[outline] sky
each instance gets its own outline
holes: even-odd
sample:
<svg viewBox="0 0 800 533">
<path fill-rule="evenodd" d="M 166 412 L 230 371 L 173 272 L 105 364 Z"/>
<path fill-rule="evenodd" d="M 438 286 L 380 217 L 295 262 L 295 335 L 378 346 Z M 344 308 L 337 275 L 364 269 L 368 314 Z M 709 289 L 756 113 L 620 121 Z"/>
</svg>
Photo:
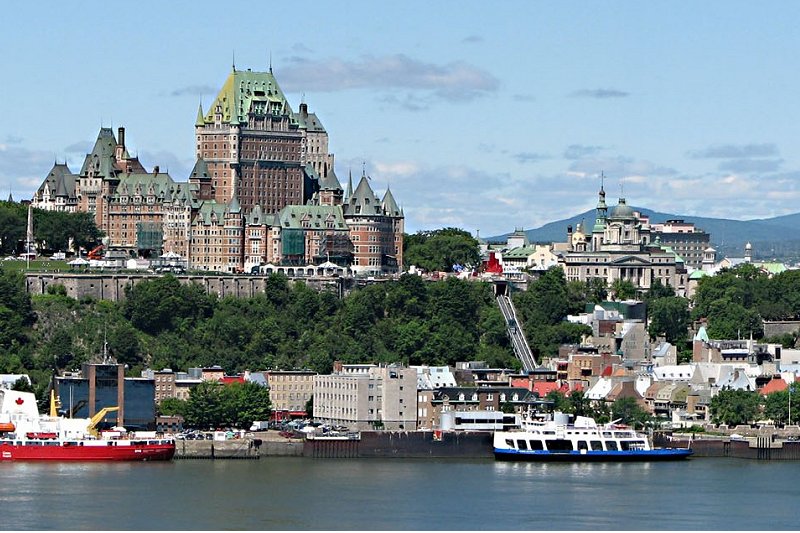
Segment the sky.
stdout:
<svg viewBox="0 0 800 533">
<path fill-rule="evenodd" d="M 30 199 L 56 160 L 78 172 L 101 127 L 126 127 L 126 146 L 150 170 L 157 164 L 177 181 L 186 181 L 194 162 L 194 126 L 199 102 L 207 109 L 232 69 L 272 70 L 295 111 L 304 100 L 328 130 L 337 174 L 345 187 L 350 171 L 356 180 L 365 168 L 379 197 L 388 186 L 405 212 L 407 233 L 455 226 L 485 237 L 539 226 L 595 207 L 602 172 L 609 206 L 624 195 L 629 205 L 678 214 L 747 220 L 800 212 L 800 31 L 800 1 L 712 1 L 452 1 L 156 2 L 133 2 L 29 2 L 4 9 L 7 21 L 0 35 L 3 113 L 0 119 L 0 198 Z"/>
</svg>

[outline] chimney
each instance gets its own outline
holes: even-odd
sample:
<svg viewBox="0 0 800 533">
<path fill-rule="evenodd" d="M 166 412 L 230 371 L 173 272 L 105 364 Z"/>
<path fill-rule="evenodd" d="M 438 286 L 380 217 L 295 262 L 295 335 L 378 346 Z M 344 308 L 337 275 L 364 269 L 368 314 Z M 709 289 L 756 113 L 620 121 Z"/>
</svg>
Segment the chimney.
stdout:
<svg viewBox="0 0 800 533">
<path fill-rule="evenodd" d="M 300 106 L 300 113 L 304 118 L 308 116 L 307 105 L 306 103 L 301 103 Z"/>
<path fill-rule="evenodd" d="M 118 144 L 122 146 L 124 149 L 125 145 L 125 128 L 123 127 L 119 127 L 118 130 Z"/>
<path fill-rule="evenodd" d="M 154 168 L 153 173 L 154 175 L 158 175 L 160 169 L 158 165 L 157 164 Z"/>
</svg>

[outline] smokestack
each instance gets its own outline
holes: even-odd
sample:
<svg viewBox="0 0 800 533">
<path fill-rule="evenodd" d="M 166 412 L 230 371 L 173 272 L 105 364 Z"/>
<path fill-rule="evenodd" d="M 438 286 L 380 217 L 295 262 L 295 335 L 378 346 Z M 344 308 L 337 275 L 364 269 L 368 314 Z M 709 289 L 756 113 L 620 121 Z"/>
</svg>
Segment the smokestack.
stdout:
<svg viewBox="0 0 800 533">
<path fill-rule="evenodd" d="M 122 146 L 124 149 L 125 145 L 125 131 L 124 127 L 119 127 L 118 130 L 118 144 Z"/>
</svg>

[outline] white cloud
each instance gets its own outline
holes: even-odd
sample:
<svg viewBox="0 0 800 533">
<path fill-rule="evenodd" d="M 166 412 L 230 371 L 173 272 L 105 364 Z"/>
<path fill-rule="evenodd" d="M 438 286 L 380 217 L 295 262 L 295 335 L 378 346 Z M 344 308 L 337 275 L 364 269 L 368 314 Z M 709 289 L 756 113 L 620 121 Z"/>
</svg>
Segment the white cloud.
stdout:
<svg viewBox="0 0 800 533">
<path fill-rule="evenodd" d="M 315 91 L 326 92 L 368 88 L 392 90 L 401 89 L 430 91 L 440 99 L 451 101 L 470 100 L 495 91 L 499 88 L 499 81 L 487 71 L 459 61 L 441 65 L 419 61 L 402 54 L 382 56 L 365 56 L 356 61 L 347 61 L 336 58 L 310 60 L 300 57 L 290 58 L 287 65 L 280 70 L 281 85 L 288 91 Z"/>
</svg>

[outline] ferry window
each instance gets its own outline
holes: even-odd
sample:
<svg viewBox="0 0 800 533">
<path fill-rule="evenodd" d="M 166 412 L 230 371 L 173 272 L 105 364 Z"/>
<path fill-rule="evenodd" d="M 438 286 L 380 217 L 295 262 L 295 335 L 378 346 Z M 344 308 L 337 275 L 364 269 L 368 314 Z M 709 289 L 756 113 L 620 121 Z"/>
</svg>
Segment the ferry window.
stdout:
<svg viewBox="0 0 800 533">
<path fill-rule="evenodd" d="M 527 441 L 523 440 L 518 440 L 517 443 L 518 446 L 517 446 L 519 450 L 526 450 L 528 449 L 528 445 Z"/>
<path fill-rule="evenodd" d="M 607 441 L 606 443 L 606 447 L 608 451 L 618 451 L 618 447 L 616 442 L 614 441 Z"/>
<path fill-rule="evenodd" d="M 543 444 L 541 440 L 531 440 L 530 443 L 530 449 L 533 450 L 542 450 L 544 449 Z"/>
<path fill-rule="evenodd" d="M 603 449 L 602 442 L 600 441 L 591 441 L 591 449 L 594 451 L 602 451 Z"/>
<path fill-rule="evenodd" d="M 505 439 L 505 441 L 506 445 L 512 447 L 512 448 L 515 447 L 514 442 L 512 439 Z"/>
<path fill-rule="evenodd" d="M 561 439 L 554 439 L 547 442 L 548 450 L 555 452 L 568 452 L 573 451 L 573 446 L 571 440 Z"/>
<path fill-rule="evenodd" d="M 631 449 L 631 441 L 620 441 L 621 448 L 623 451 Z"/>
<path fill-rule="evenodd" d="M 578 446 L 578 450 L 588 450 L 588 446 L 587 441 L 581 440 L 577 442 Z"/>
</svg>

